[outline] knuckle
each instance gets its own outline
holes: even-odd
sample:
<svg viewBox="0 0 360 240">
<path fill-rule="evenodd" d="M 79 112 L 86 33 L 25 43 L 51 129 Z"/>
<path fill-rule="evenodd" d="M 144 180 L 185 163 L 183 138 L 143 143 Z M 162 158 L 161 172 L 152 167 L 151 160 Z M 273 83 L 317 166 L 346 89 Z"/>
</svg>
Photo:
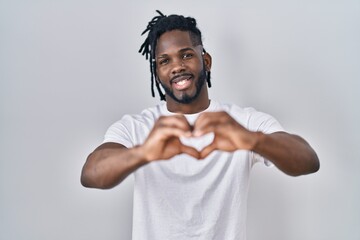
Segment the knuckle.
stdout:
<svg viewBox="0 0 360 240">
<path fill-rule="evenodd" d="M 163 123 L 164 119 L 163 115 L 162 117 L 161 115 L 156 121 L 157 126 L 158 125 L 161 125 Z"/>
<path fill-rule="evenodd" d="M 164 121 L 167 117 L 165 116 L 161 116 L 157 119 L 160 121 Z"/>
</svg>

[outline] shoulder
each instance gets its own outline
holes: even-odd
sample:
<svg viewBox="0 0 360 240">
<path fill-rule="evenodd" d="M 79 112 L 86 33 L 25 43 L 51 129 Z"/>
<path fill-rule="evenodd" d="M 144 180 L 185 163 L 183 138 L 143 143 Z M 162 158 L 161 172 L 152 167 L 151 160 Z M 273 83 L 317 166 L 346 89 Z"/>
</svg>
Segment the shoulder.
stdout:
<svg viewBox="0 0 360 240">
<path fill-rule="evenodd" d="M 115 123 L 121 123 L 125 124 L 132 123 L 146 123 L 153 122 L 162 115 L 163 109 L 163 105 L 160 104 L 153 107 L 150 107 L 143 110 L 139 113 L 135 114 L 126 114 L 118 121 Z"/>
<path fill-rule="evenodd" d="M 228 103 L 224 102 L 214 101 L 215 109 L 217 111 L 225 111 L 229 113 L 230 115 L 234 115 L 241 118 L 248 118 L 251 114 L 255 114 L 259 112 L 258 111 L 252 107 L 242 107 L 236 104 L 232 103 Z"/>
<path fill-rule="evenodd" d="M 150 130 L 153 126 L 156 120 L 161 114 L 161 105 L 145 109 L 139 114 L 128 114 L 124 115 L 121 119 L 112 124 L 108 129 L 105 135 L 104 142 L 114 142 L 119 143 L 127 147 L 131 147 L 137 144 L 140 144 L 142 140 L 146 137 Z"/>
<path fill-rule="evenodd" d="M 283 129 L 279 122 L 271 115 L 267 113 L 258 110 L 252 107 L 241 107 L 235 104 L 231 103 L 218 103 L 218 104 L 222 110 L 227 112 L 236 120 L 245 127 L 253 131 L 260 131 L 268 133 L 278 131 L 283 131 Z"/>
<path fill-rule="evenodd" d="M 161 115 L 162 111 L 162 105 L 159 105 L 152 107 L 142 110 L 140 113 L 136 114 L 126 114 L 119 120 L 115 122 L 109 127 L 108 132 L 113 131 L 131 132 L 133 133 L 139 130 L 140 129 L 148 129 L 152 128 L 153 125 L 157 118 Z"/>
</svg>

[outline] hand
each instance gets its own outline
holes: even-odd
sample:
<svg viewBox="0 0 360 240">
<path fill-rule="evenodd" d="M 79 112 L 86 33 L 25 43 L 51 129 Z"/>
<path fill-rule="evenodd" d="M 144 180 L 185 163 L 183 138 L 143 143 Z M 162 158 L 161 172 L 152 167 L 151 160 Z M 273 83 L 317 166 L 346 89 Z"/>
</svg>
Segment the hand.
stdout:
<svg viewBox="0 0 360 240">
<path fill-rule="evenodd" d="M 219 150 L 231 152 L 241 149 L 250 150 L 253 148 L 256 143 L 257 134 L 248 130 L 241 125 L 235 120 L 226 112 L 207 112 L 200 114 L 195 122 L 194 127 L 193 136 L 198 137 L 208 133 L 213 132 L 214 134 L 214 139 L 212 143 L 201 150 L 200 154 L 200 158 L 206 158 L 209 154 L 215 150 Z"/>
<path fill-rule="evenodd" d="M 172 116 L 163 116 L 158 119 L 149 135 L 142 146 L 143 153 L 145 158 L 148 162 L 161 159 L 169 159 L 176 155 L 183 153 L 187 154 L 195 158 L 199 158 L 200 154 L 195 148 L 182 144 L 179 138 L 182 137 L 190 137 L 192 128 L 184 116 L 180 115 L 176 115 Z"/>
</svg>

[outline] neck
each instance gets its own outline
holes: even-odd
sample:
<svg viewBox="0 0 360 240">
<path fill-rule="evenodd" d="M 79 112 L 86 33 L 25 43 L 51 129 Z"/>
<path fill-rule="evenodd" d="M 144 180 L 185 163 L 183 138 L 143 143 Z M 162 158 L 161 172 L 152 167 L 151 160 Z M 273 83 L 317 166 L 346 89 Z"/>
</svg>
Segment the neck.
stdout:
<svg viewBox="0 0 360 240">
<path fill-rule="evenodd" d="M 168 111 L 175 113 L 188 114 L 192 114 L 201 112 L 208 108 L 210 104 L 210 102 L 206 85 L 204 83 L 204 87 L 201 89 L 202 93 L 200 93 L 199 97 L 192 102 L 188 104 L 185 104 L 179 103 L 169 97 L 166 96 L 167 106 Z"/>
</svg>

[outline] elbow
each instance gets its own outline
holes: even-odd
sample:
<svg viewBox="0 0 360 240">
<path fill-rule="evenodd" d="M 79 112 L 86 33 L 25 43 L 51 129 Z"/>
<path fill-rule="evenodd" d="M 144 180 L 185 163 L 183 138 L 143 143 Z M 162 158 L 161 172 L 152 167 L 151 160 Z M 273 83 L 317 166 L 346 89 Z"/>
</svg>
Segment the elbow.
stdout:
<svg viewBox="0 0 360 240">
<path fill-rule="evenodd" d="M 320 167 L 320 161 L 315 151 L 311 148 L 310 149 L 308 157 L 308 174 L 314 173 L 319 171 Z"/>
<path fill-rule="evenodd" d="M 97 166 L 92 158 L 94 154 L 90 154 L 87 159 L 82 169 L 80 180 L 81 185 L 87 188 L 93 188 L 104 189 L 108 187 L 104 186 L 104 181 L 101 176 L 97 170 Z"/>
<path fill-rule="evenodd" d="M 311 174 L 316 172 L 319 171 L 320 167 L 320 162 L 318 157 L 315 151 L 312 151 L 308 158 L 306 166 L 307 166 L 306 168 L 307 172 L 304 174 Z"/>
<path fill-rule="evenodd" d="M 95 177 L 93 165 L 91 161 L 91 157 L 92 155 L 91 153 L 86 160 L 81 172 L 80 181 L 81 185 L 87 188 L 91 188 L 95 187 L 94 184 L 94 177 Z"/>
<path fill-rule="evenodd" d="M 303 164 L 300 164 L 295 168 L 290 171 L 286 172 L 289 175 L 294 177 L 311 174 L 318 172 L 320 168 L 320 163 L 319 159 L 315 153 L 310 157 L 309 157 L 307 161 L 302 161 Z"/>
<path fill-rule="evenodd" d="M 113 188 L 114 186 L 115 185 L 108 184 L 106 183 L 106 179 L 98 175 L 97 175 L 95 170 L 87 169 L 84 168 L 82 171 L 80 181 L 82 186 L 87 187 L 85 188 L 89 188 L 104 189 L 102 190 Z"/>
<path fill-rule="evenodd" d="M 81 185 L 87 188 L 105 189 L 107 189 L 112 188 L 101 183 L 95 179 L 90 176 L 86 175 L 87 174 L 82 174 L 80 179 Z"/>
<path fill-rule="evenodd" d="M 85 177 L 87 176 L 81 175 L 80 182 L 83 187 L 90 188 L 92 187 L 90 183 L 89 184 L 89 180 Z"/>
<path fill-rule="evenodd" d="M 93 177 L 89 170 L 85 169 L 85 166 L 82 171 L 80 181 L 82 186 L 83 186 L 87 188 L 94 188 L 95 186 L 94 187 L 94 182 Z"/>
<path fill-rule="evenodd" d="M 83 167 L 81 175 L 80 180 L 81 185 L 87 188 L 98 188 L 100 189 L 105 188 L 100 185 L 101 182 L 94 169 L 90 168 L 85 164 L 85 166 Z"/>
<path fill-rule="evenodd" d="M 320 162 L 318 157 L 315 152 L 314 155 L 312 159 L 312 164 L 311 173 L 315 173 L 315 172 L 319 171 L 320 167 Z"/>
</svg>

